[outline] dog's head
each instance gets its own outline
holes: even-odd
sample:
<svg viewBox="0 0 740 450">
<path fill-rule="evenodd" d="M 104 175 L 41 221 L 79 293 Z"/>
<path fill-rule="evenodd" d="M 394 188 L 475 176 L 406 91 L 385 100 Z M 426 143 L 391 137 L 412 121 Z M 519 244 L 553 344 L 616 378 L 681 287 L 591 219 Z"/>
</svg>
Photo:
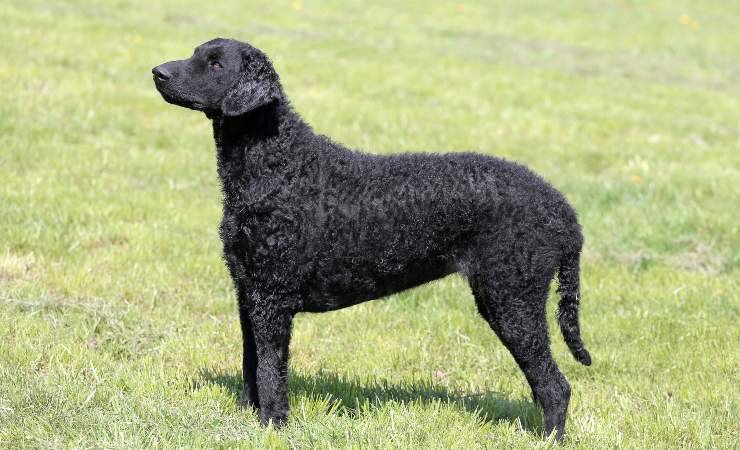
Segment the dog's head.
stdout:
<svg viewBox="0 0 740 450">
<path fill-rule="evenodd" d="M 166 101 L 173 104 L 204 112 L 208 115 L 238 116 L 283 98 L 278 76 L 268 57 L 260 50 L 246 43 L 233 40 L 219 38 L 207 42 L 196 48 L 193 55 L 188 59 L 167 62 L 152 69 L 153 77 L 156 87 Z"/>
</svg>

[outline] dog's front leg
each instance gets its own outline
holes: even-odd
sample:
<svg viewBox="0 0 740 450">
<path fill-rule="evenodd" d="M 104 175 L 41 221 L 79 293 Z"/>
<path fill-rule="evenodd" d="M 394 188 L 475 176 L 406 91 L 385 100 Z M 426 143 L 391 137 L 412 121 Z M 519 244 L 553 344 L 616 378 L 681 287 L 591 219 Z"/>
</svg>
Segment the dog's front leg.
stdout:
<svg viewBox="0 0 740 450">
<path fill-rule="evenodd" d="M 276 428 L 284 424 L 287 419 L 289 410 L 288 399 L 288 368 L 289 346 L 292 324 L 292 314 L 284 311 L 277 311 L 275 303 L 270 302 L 259 302 L 250 315 L 255 340 L 257 357 L 256 378 L 257 389 L 260 407 L 260 418 L 262 425 L 267 426 L 271 421 Z"/>
<path fill-rule="evenodd" d="M 256 380 L 257 360 L 257 355 L 255 339 L 252 325 L 246 301 L 243 296 L 246 295 L 239 292 L 239 315 L 243 340 L 243 362 L 242 366 L 243 372 L 243 386 L 240 401 L 245 408 L 252 408 L 259 409 L 260 405 L 259 400 Z"/>
</svg>

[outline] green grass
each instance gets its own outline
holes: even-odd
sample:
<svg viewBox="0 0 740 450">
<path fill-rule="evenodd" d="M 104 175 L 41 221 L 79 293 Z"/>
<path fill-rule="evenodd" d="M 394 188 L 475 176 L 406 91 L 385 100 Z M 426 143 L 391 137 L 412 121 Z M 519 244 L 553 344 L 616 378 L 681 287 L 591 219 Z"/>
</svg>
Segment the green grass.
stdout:
<svg viewBox="0 0 740 450">
<path fill-rule="evenodd" d="M 241 349 L 235 302 L 221 258 L 217 233 L 220 199 L 210 127 L 203 115 L 166 105 L 154 89 L 148 70 L 159 62 L 188 56 L 194 46 L 217 35 L 249 40 L 272 56 L 294 105 L 317 130 L 351 146 L 381 153 L 428 150 L 476 150 L 514 159 L 532 167 L 565 192 L 580 214 L 587 241 L 583 262 L 582 329 L 595 363 L 590 369 L 576 364 L 551 322 L 555 356 L 573 387 L 565 448 L 736 448 L 740 437 L 740 293 L 740 240 L 737 203 L 740 198 L 740 76 L 737 66 L 740 5 L 726 0 L 551 1 L 435 3 L 426 1 L 394 2 L 113 2 L 6 0 L 0 4 L 0 401 L 0 447 L 343 447 L 410 448 L 543 447 L 540 412 L 529 402 L 529 389 L 508 353 L 477 314 L 465 282 L 459 276 L 339 312 L 298 316 L 292 348 L 291 423 L 282 431 L 260 429 L 255 414 L 237 408 Z"/>
</svg>

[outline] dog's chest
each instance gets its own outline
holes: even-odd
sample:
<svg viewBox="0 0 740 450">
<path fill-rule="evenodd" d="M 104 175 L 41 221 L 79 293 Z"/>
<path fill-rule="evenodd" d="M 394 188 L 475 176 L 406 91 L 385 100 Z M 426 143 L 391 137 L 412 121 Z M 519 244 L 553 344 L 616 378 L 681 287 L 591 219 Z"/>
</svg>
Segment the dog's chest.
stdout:
<svg viewBox="0 0 740 450">
<path fill-rule="evenodd" d="M 245 256 L 262 259 L 291 257 L 292 253 L 299 251 L 305 244 L 304 234 L 309 220 L 306 211 L 311 209 L 290 190 L 285 188 L 290 184 L 278 179 L 273 180 L 267 179 L 251 186 L 245 187 L 225 198 L 221 230 L 221 238 L 224 244 L 225 250 L 232 249 L 239 252 L 241 257 Z"/>
</svg>

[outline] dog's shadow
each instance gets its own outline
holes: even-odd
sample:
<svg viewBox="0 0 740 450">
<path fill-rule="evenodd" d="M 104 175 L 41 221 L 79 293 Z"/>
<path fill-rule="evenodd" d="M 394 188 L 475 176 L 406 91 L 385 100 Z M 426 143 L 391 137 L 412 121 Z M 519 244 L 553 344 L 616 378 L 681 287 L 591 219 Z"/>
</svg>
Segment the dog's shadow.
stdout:
<svg viewBox="0 0 740 450">
<path fill-rule="evenodd" d="M 484 422 L 510 422 L 530 433 L 541 435 L 543 431 L 541 412 L 533 402 L 525 400 L 510 400 L 501 393 L 493 391 L 473 393 L 453 392 L 430 381 L 419 381 L 396 384 L 383 380 L 369 379 L 365 381 L 351 379 L 325 370 L 312 374 L 308 374 L 291 371 L 289 378 L 289 390 L 291 397 L 304 397 L 327 400 L 327 412 L 331 414 L 359 415 L 365 411 L 376 409 L 391 401 L 401 403 L 430 403 L 442 402 L 474 415 Z M 237 398 L 241 394 L 242 379 L 240 374 L 233 374 L 202 368 L 191 384 L 196 389 L 208 384 L 221 386 Z"/>
</svg>

